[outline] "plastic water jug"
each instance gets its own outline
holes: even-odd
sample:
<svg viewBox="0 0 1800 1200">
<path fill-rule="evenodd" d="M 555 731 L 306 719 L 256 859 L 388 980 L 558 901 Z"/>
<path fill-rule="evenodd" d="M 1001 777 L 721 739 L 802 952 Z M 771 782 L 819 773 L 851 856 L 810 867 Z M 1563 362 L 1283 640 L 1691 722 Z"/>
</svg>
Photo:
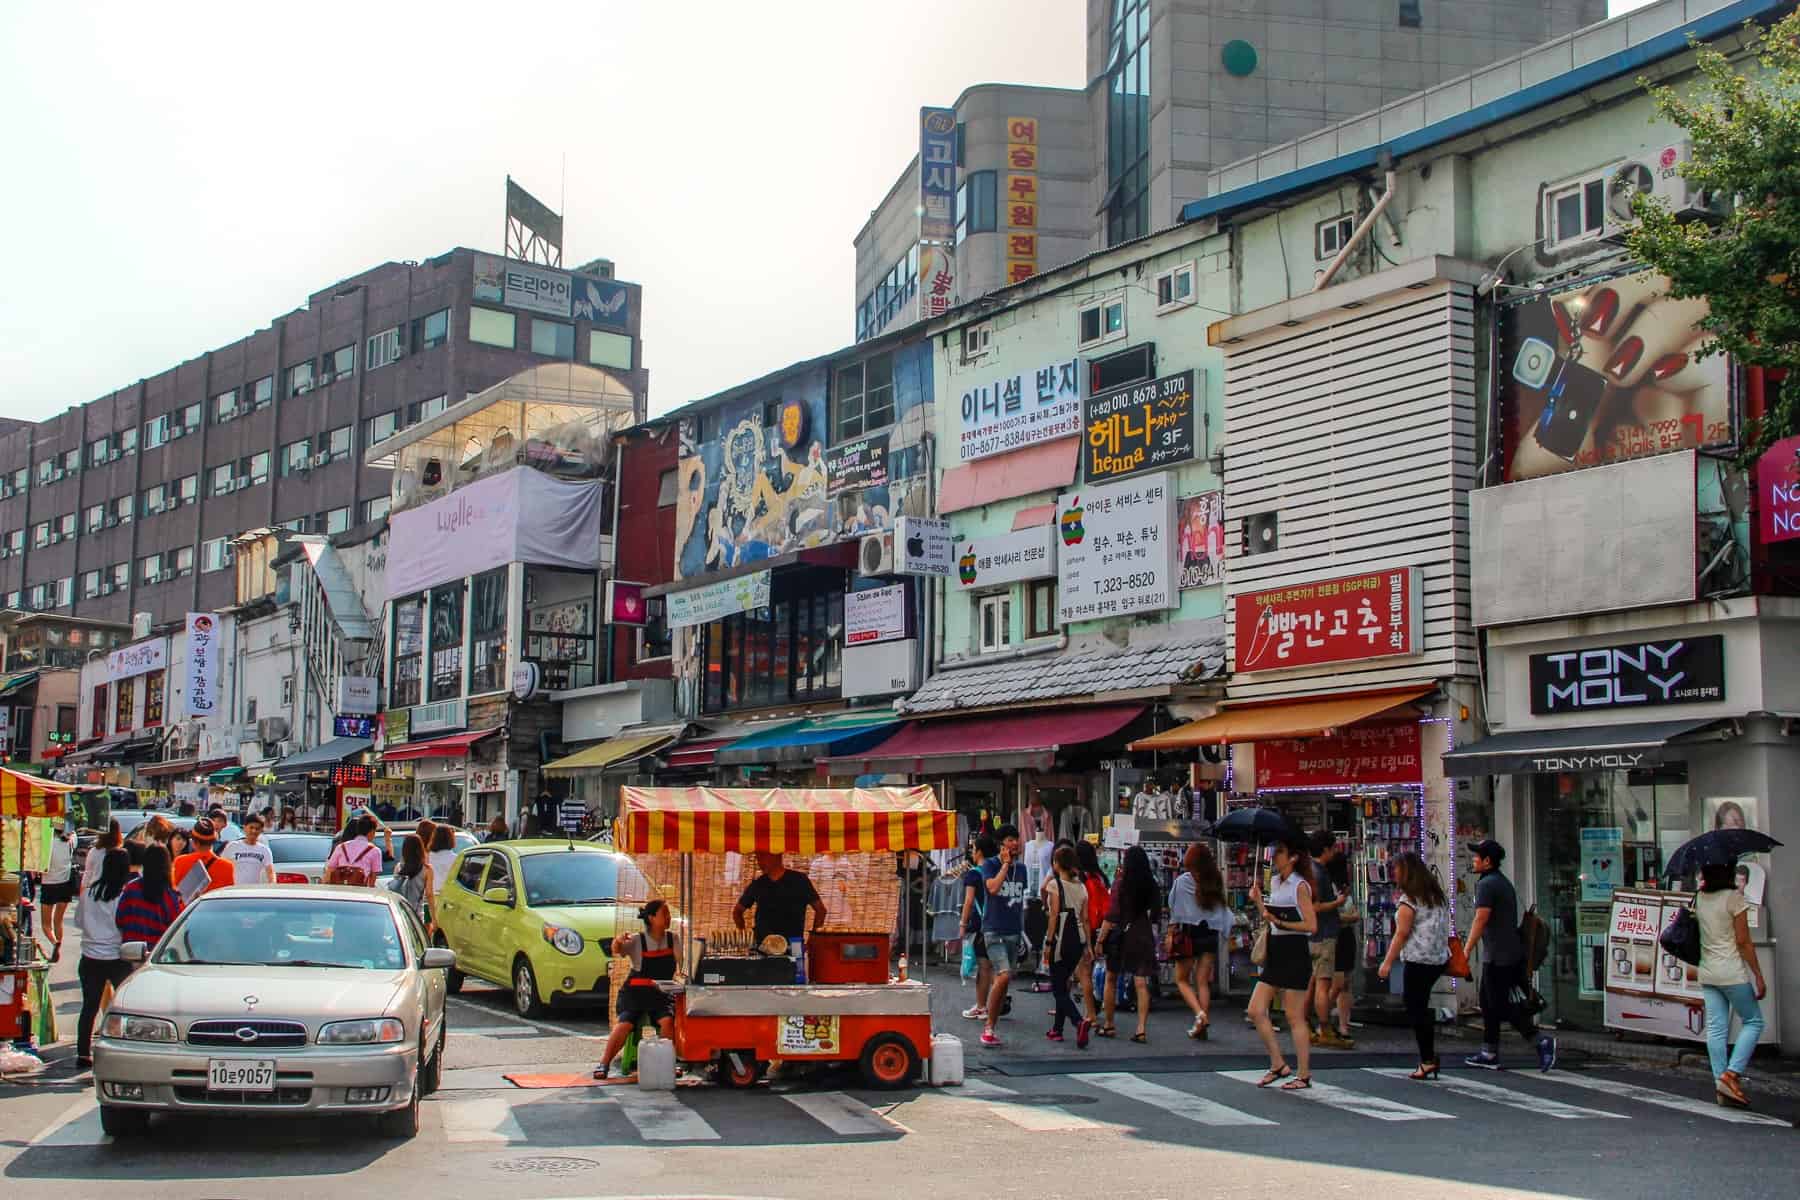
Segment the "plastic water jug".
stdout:
<svg viewBox="0 0 1800 1200">
<path fill-rule="evenodd" d="M 960 1086 L 964 1080 L 964 1059 L 962 1042 L 956 1036 L 941 1032 L 932 1037 L 930 1065 L 930 1081 L 933 1086 Z"/>
<path fill-rule="evenodd" d="M 658 1090 L 673 1090 L 675 1086 L 676 1053 L 673 1040 L 657 1037 L 648 1037 L 641 1040 L 638 1051 L 638 1086 L 643 1089 Z"/>
</svg>

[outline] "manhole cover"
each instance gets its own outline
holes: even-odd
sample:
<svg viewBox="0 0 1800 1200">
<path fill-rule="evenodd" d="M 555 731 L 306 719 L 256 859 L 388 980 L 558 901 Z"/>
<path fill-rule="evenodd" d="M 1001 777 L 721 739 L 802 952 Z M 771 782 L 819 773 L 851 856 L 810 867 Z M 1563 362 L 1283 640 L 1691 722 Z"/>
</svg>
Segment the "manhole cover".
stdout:
<svg viewBox="0 0 1800 1200">
<path fill-rule="evenodd" d="M 553 1176 L 565 1176 L 596 1168 L 600 1165 L 597 1161 L 577 1157 L 561 1156 L 533 1156 L 499 1161 L 494 1164 L 498 1169 L 512 1173 L 543 1174 Z"/>
</svg>

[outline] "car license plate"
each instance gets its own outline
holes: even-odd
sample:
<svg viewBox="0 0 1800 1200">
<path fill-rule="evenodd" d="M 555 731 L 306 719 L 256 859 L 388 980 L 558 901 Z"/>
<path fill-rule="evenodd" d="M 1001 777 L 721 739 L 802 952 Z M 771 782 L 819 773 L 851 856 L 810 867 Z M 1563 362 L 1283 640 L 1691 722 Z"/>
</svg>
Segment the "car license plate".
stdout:
<svg viewBox="0 0 1800 1200">
<path fill-rule="evenodd" d="M 226 1060 L 210 1059 L 209 1064 L 207 1090 L 224 1090 L 254 1092 L 274 1091 L 276 1078 L 276 1060 Z"/>
</svg>

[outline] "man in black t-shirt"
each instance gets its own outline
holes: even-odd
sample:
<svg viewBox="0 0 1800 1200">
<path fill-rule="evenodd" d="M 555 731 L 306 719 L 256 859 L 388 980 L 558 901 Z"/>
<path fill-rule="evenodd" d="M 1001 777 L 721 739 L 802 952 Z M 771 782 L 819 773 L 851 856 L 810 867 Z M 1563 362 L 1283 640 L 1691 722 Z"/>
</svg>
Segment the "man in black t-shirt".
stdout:
<svg viewBox="0 0 1800 1200">
<path fill-rule="evenodd" d="M 770 934 L 780 934 L 796 945 L 801 942 L 806 931 L 805 922 L 806 912 L 809 906 L 815 915 L 814 928 L 823 927 L 828 910 L 808 877 L 801 872 L 787 870 L 780 853 L 757 852 L 757 861 L 763 873 L 746 887 L 733 910 L 733 921 L 738 929 L 744 929 L 746 913 L 755 907 L 754 936 L 759 943 Z"/>
</svg>

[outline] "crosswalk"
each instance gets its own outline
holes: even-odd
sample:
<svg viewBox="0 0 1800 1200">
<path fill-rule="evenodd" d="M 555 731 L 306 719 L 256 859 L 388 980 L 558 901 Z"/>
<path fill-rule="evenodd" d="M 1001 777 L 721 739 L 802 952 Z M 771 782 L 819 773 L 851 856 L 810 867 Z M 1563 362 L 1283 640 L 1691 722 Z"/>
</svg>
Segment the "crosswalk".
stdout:
<svg viewBox="0 0 1800 1200">
<path fill-rule="evenodd" d="M 452 1148 L 483 1150 L 529 1146 L 781 1144 L 899 1139 L 921 1132 L 939 1136 L 988 1128 L 997 1120 L 1031 1133 L 1106 1134 L 1153 1128 L 1208 1126 L 1210 1142 L 1241 1127 L 1251 1139 L 1261 1130 L 1286 1124 L 1317 1128 L 1321 1121 L 1375 1122 L 1480 1121 L 1504 1109 L 1551 1121 L 1667 1120 L 1671 1112 L 1698 1128 L 1712 1123 L 1788 1128 L 1789 1120 L 1764 1113 L 1723 1108 L 1699 1098 L 1649 1087 L 1613 1075 L 1566 1072 L 1495 1075 L 1451 1071 L 1432 1083 L 1414 1083 L 1398 1068 L 1319 1070 L 1309 1090 L 1256 1089 L 1261 1070 L 1155 1073 L 1102 1072 L 1026 1077 L 972 1076 L 962 1087 L 898 1093 L 761 1089 L 747 1093 L 685 1087 L 675 1092 L 649 1092 L 627 1085 L 557 1091 L 443 1092 L 427 1104 L 424 1136 Z M 26 1152 L 104 1144 L 97 1108 L 90 1096 L 74 1104 L 28 1142 Z"/>
</svg>

